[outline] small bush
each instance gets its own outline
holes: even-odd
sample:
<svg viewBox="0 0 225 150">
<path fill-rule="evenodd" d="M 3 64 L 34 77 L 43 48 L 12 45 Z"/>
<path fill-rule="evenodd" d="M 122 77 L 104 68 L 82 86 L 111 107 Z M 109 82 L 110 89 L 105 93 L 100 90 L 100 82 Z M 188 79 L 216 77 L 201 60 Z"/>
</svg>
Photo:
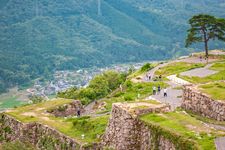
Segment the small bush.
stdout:
<svg viewBox="0 0 225 150">
<path fill-rule="evenodd" d="M 39 96 L 34 96 L 30 97 L 30 99 L 34 105 L 35 104 L 40 103 L 45 101 L 45 99 L 43 97 Z"/>
<path fill-rule="evenodd" d="M 124 95 L 124 100 L 127 101 L 131 101 L 135 99 L 130 95 L 126 95 L 125 97 Z"/>
<path fill-rule="evenodd" d="M 81 99 L 80 100 L 82 104 L 82 105 L 86 105 L 90 103 L 91 102 L 93 101 L 87 98 L 83 98 Z"/>
<path fill-rule="evenodd" d="M 154 67 L 149 63 L 147 63 L 141 67 L 141 71 L 144 72 L 146 72 L 152 69 Z"/>
<path fill-rule="evenodd" d="M 66 105 L 64 106 L 59 106 L 57 109 L 57 110 L 62 112 L 66 110 L 68 106 Z"/>
<path fill-rule="evenodd" d="M 130 80 L 125 83 L 125 84 L 127 88 L 131 88 L 132 86 L 132 82 Z"/>
<path fill-rule="evenodd" d="M 119 97 L 123 95 L 125 93 L 123 92 L 118 92 L 113 96 L 115 97 Z"/>
</svg>

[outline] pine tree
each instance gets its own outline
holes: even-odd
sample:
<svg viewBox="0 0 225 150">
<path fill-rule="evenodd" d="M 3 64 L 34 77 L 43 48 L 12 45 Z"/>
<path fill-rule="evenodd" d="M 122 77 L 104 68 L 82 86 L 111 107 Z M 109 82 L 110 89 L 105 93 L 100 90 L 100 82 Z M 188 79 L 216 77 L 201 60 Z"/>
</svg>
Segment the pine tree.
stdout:
<svg viewBox="0 0 225 150">
<path fill-rule="evenodd" d="M 225 19 L 221 18 L 217 18 L 213 16 L 202 14 L 194 16 L 189 20 L 189 25 L 190 23 L 191 27 L 188 31 L 188 33 L 186 41 L 186 47 L 187 47 L 194 43 L 199 42 L 204 42 L 205 50 L 205 56 L 208 62 L 208 55 L 209 57 L 208 50 L 208 43 L 210 39 L 214 40 L 217 39 L 223 41 L 225 41 Z"/>
</svg>

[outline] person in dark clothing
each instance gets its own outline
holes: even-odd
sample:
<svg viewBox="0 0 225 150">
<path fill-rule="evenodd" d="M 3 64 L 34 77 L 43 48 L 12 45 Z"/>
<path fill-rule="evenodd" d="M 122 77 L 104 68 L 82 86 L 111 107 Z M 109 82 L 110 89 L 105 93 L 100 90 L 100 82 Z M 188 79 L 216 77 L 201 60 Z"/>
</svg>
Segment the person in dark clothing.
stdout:
<svg viewBox="0 0 225 150">
<path fill-rule="evenodd" d="M 168 89 L 164 88 L 164 97 L 167 97 L 167 90 Z"/>
<path fill-rule="evenodd" d="M 160 94 L 161 88 L 159 84 L 158 89 L 158 94 Z"/>
<path fill-rule="evenodd" d="M 77 111 L 77 117 L 80 117 L 81 113 L 79 108 Z"/>
<path fill-rule="evenodd" d="M 161 82 L 162 79 L 162 75 L 159 75 L 159 79 Z"/>
</svg>

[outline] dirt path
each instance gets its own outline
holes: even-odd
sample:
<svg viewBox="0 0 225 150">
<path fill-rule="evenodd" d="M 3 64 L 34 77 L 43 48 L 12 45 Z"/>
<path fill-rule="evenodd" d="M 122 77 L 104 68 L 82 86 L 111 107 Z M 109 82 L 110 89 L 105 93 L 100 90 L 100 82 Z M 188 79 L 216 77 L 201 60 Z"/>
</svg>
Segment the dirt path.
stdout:
<svg viewBox="0 0 225 150">
<path fill-rule="evenodd" d="M 194 77 L 192 76 L 201 77 L 205 77 L 211 75 L 212 75 L 218 72 L 219 71 L 210 70 L 209 68 L 214 64 L 209 64 L 207 65 L 203 68 L 198 68 L 194 69 L 184 72 L 180 73 L 180 75 L 185 76 Z"/>
<path fill-rule="evenodd" d="M 159 69 L 173 63 L 178 62 L 196 63 L 201 63 L 205 64 L 207 63 L 206 60 L 202 59 L 201 61 L 199 58 L 200 57 L 186 57 L 188 58 L 173 60 L 174 61 L 170 61 L 166 63 L 160 64 L 146 73 L 146 74 L 141 76 L 142 80 L 142 82 L 149 82 L 153 80 L 148 80 L 146 76 L 147 73 L 150 77 L 151 75 L 151 79 L 153 79 L 155 75 L 155 72 Z M 204 72 L 208 73 L 208 71 L 210 75 L 210 73 L 215 73 L 214 71 L 210 72 L 209 71 L 212 71 L 207 68 L 211 67 L 211 64 L 210 64 L 206 66 L 205 69 L 206 71 Z M 218 59 L 209 59 L 208 62 L 210 63 L 215 61 Z M 199 74 L 199 72 L 196 72 L 196 74 Z M 199 69 L 204 69 L 202 68 L 196 68 Z M 202 74 L 201 71 L 200 74 Z M 194 68 L 193 70 L 195 70 Z"/>
<path fill-rule="evenodd" d="M 216 149 L 219 150 L 225 150 L 225 137 L 219 137 L 221 138 L 216 138 L 215 141 Z"/>
<path fill-rule="evenodd" d="M 180 85 L 176 84 L 172 83 L 174 82 L 168 81 L 170 82 L 166 82 L 170 85 L 169 86 L 167 89 L 167 97 L 164 97 L 163 92 L 162 90 L 161 92 L 156 94 L 157 95 L 151 95 L 151 96 L 146 98 L 146 100 L 155 100 L 159 101 L 163 103 L 168 103 L 171 107 L 172 110 L 174 110 L 178 107 L 181 106 L 182 98 L 182 90 Z"/>
<path fill-rule="evenodd" d="M 92 102 L 85 107 L 84 110 L 86 111 L 81 115 L 88 116 L 86 115 L 91 116 L 92 116 L 96 113 L 95 112 L 93 109 L 94 104 L 95 106 L 95 101 Z"/>
<path fill-rule="evenodd" d="M 169 87 L 167 89 L 167 95 L 169 96 L 165 97 L 163 95 L 163 90 L 160 94 L 152 95 L 151 96 L 146 98 L 147 99 L 154 99 L 159 101 L 163 103 L 169 103 L 171 106 L 172 110 L 173 110 L 181 105 L 182 97 L 182 89 L 180 88 L 181 86 L 186 84 L 190 84 L 189 82 L 177 77 L 176 75 L 173 75 L 166 77 L 171 81 L 167 82 L 169 85 Z M 167 63 L 160 64 L 145 74 L 147 74 L 151 76 L 151 79 L 154 78 L 155 74 L 156 71 L 161 68 L 173 63 L 178 62 L 197 63 L 206 63 L 206 61 L 205 60 L 201 60 L 197 57 L 187 57 L 187 58 L 171 61 Z M 215 73 L 216 72 L 212 70 L 212 71 L 207 68 L 210 68 L 212 64 L 210 64 L 202 68 L 200 68 L 194 69 L 180 74 L 187 75 L 195 75 L 200 76 L 207 75 Z M 146 75 L 143 75 L 142 78 L 142 82 L 155 82 L 147 79 Z M 215 61 L 215 59 L 210 59 L 209 62 L 211 62 Z M 202 72 L 203 70 L 203 74 Z"/>
</svg>

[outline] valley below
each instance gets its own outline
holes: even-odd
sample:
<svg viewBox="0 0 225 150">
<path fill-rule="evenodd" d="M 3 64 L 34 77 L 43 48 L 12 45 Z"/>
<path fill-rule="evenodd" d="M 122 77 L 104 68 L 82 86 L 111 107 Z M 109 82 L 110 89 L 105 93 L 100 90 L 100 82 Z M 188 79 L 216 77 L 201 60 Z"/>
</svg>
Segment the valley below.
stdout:
<svg viewBox="0 0 225 150">
<path fill-rule="evenodd" d="M 39 96 L 44 98 L 45 99 L 50 99 L 55 97 L 58 92 L 61 92 L 73 87 L 82 88 L 80 87 L 85 87 L 87 86 L 89 81 L 95 76 L 104 72 L 105 71 L 110 70 L 114 70 L 120 72 L 128 72 L 130 68 L 131 69 L 137 70 L 138 69 L 146 63 L 147 62 L 144 62 L 140 63 L 135 63 L 123 64 L 113 65 L 108 67 L 102 68 L 95 67 L 93 68 L 74 70 L 56 71 L 53 75 L 53 79 L 47 80 L 49 79 L 37 79 L 32 82 L 33 84 L 28 87 L 19 88 L 17 87 L 12 88 L 6 93 L 0 94 L 0 111 L 1 111 L 18 106 L 25 104 L 29 102 L 31 96 Z"/>
</svg>

